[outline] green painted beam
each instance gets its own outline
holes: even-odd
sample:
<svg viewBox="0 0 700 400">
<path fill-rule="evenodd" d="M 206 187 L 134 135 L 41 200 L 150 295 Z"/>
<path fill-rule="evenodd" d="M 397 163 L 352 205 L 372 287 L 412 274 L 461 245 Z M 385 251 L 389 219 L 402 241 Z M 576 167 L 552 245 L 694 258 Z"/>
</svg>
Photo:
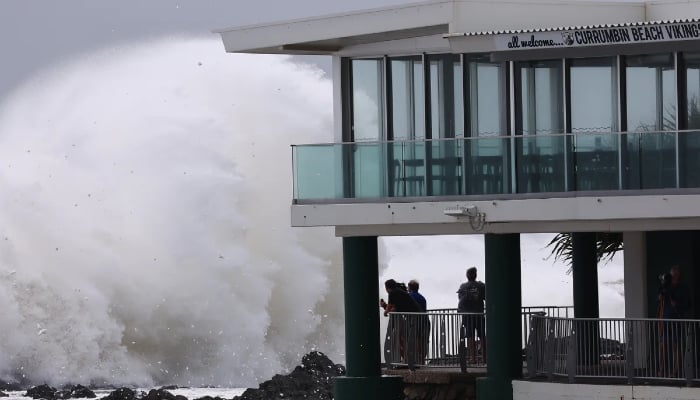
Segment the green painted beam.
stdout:
<svg viewBox="0 0 700 400">
<path fill-rule="evenodd" d="M 507 400 L 513 398 L 512 387 L 512 380 L 522 377 L 521 332 L 521 273 L 520 234 L 486 234 L 485 238 L 485 266 L 487 345 L 487 377 L 477 380 L 477 396 L 478 400 L 502 399 Z"/>
<path fill-rule="evenodd" d="M 402 379 L 398 377 L 381 377 L 381 366 L 380 329 L 378 305 L 379 296 L 378 253 L 376 237 L 349 237 L 343 239 L 345 321 L 346 361 L 347 376 L 335 380 L 335 400 L 398 400 L 403 399 Z"/>
</svg>

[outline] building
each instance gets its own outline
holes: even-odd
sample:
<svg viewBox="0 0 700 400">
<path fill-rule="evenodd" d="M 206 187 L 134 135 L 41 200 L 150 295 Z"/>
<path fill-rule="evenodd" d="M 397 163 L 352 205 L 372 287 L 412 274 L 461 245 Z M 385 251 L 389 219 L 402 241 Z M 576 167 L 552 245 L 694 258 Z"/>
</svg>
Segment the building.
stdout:
<svg viewBox="0 0 700 400">
<path fill-rule="evenodd" d="M 658 276 L 671 265 L 681 265 L 691 304 L 699 304 L 693 289 L 700 287 L 700 179 L 700 109 L 700 0 L 676 0 L 644 2 L 517 0 L 439 0 L 420 3 L 219 31 L 228 52 L 330 55 L 333 60 L 335 143 L 295 146 L 294 151 L 295 193 L 291 209 L 293 226 L 334 226 L 337 235 L 343 237 L 346 289 L 346 345 L 348 377 L 337 383 L 337 399 L 394 399 L 401 383 L 380 373 L 379 321 L 376 317 L 377 279 L 377 236 L 390 235 L 484 234 L 486 247 L 487 321 L 489 332 L 487 377 L 478 382 L 478 399 L 528 398 L 525 392 L 542 383 L 522 384 L 519 233 L 572 231 L 575 317 L 598 319 L 596 256 L 596 232 L 621 232 L 624 238 L 626 318 L 656 317 Z M 629 345 L 625 369 L 633 374 L 650 352 Z M 697 379 L 697 357 L 684 361 L 684 376 L 692 383 Z M 687 318 L 700 318 L 700 305 L 685 311 Z M 631 327 L 625 335 L 640 337 L 640 328 Z M 553 393 L 539 398 L 558 398 Z"/>
</svg>

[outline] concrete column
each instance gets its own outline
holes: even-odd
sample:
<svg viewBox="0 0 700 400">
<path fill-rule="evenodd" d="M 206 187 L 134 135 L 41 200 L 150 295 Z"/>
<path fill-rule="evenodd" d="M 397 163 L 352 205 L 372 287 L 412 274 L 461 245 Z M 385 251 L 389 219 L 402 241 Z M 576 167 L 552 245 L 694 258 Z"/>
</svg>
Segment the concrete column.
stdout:
<svg viewBox="0 0 700 400">
<path fill-rule="evenodd" d="M 487 299 L 486 304 L 487 364 L 487 377 L 477 380 L 478 399 L 513 399 L 512 380 L 522 377 L 521 334 L 521 273 L 520 240 L 519 234 L 486 234 L 485 239 L 485 275 Z"/>
<path fill-rule="evenodd" d="M 376 237 L 353 237 L 343 239 L 345 321 L 346 361 L 347 376 L 335 380 L 335 400 L 355 400 L 359 399 L 376 400 L 403 400 L 402 381 L 400 377 L 381 377 L 381 366 L 379 316 L 377 311 L 379 295 L 378 286 L 378 253 Z"/>
<path fill-rule="evenodd" d="M 624 278 L 625 312 L 625 318 L 648 318 L 647 304 L 647 265 L 646 232 L 624 232 L 623 236 L 624 250 Z M 646 366 L 647 351 L 650 347 L 648 331 L 642 323 L 633 325 L 629 331 L 632 336 L 632 350 L 635 368 L 642 368 Z"/>
</svg>

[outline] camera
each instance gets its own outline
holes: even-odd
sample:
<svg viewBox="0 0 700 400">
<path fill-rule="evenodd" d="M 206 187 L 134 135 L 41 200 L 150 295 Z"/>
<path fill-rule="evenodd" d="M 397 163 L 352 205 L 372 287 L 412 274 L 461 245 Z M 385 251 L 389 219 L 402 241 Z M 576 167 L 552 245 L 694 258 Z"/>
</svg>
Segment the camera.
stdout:
<svg viewBox="0 0 700 400">
<path fill-rule="evenodd" d="M 671 275 L 668 271 L 664 273 L 660 274 L 658 278 L 662 288 L 665 289 L 669 287 L 672 279 Z"/>
</svg>

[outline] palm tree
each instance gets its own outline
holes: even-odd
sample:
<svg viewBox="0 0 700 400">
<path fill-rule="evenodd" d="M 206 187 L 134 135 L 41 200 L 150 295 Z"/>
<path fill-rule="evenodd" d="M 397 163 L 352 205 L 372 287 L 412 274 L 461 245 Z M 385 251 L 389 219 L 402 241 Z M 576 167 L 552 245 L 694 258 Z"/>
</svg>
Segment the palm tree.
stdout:
<svg viewBox="0 0 700 400">
<path fill-rule="evenodd" d="M 623 234 L 618 232 L 600 232 L 596 234 L 596 247 L 597 261 L 610 261 L 614 256 L 618 252 L 623 250 Z M 558 233 L 545 247 L 552 248 L 550 257 L 554 257 L 555 261 L 561 261 L 569 266 L 569 272 L 571 272 L 571 265 L 573 253 L 572 238 L 572 233 Z"/>
</svg>

